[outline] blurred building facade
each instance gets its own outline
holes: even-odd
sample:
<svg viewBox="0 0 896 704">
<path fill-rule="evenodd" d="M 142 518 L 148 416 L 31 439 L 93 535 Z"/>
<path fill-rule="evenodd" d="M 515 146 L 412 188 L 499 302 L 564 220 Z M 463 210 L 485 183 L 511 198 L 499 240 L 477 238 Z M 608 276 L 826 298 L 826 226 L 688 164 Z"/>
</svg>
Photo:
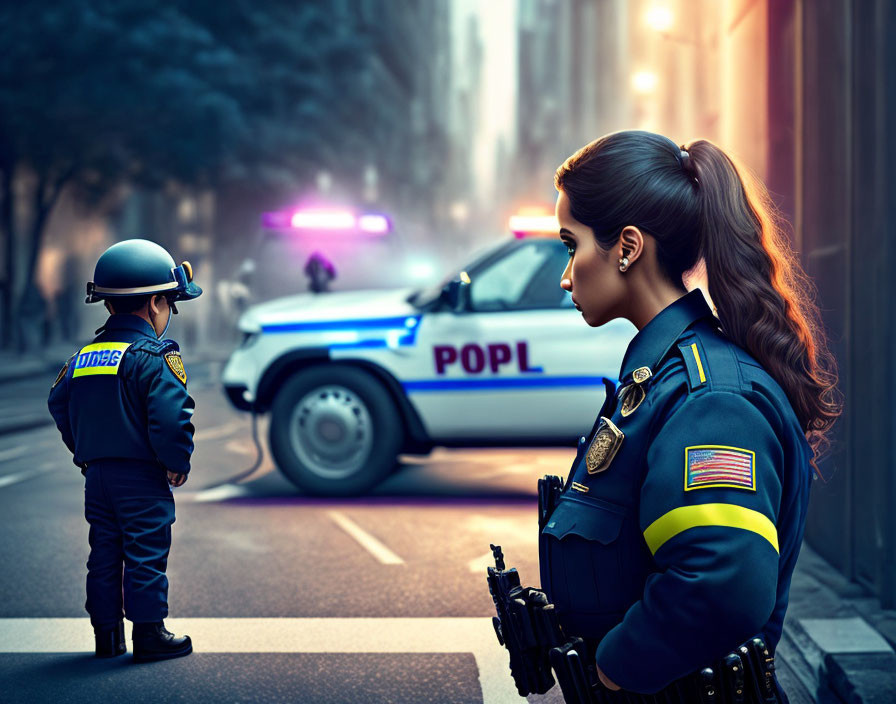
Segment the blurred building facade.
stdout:
<svg viewBox="0 0 896 704">
<path fill-rule="evenodd" d="M 587 0 L 520 0 L 518 12 L 518 46 L 517 139 L 515 152 L 513 208 L 552 206 L 555 196 L 552 177 L 554 172 L 567 156 L 602 134 L 631 127 L 632 97 L 627 89 L 630 62 L 629 42 L 630 10 L 625 0 L 594 2 Z"/>
<path fill-rule="evenodd" d="M 895 358 L 893 332 L 896 321 L 896 182 L 888 172 L 896 156 L 896 43 L 896 6 L 887 0 L 784 0 L 768 3 L 768 176 L 771 189 L 780 195 L 781 206 L 794 223 L 796 243 L 806 269 L 818 285 L 819 301 L 840 367 L 840 386 L 845 398 L 844 414 L 836 429 L 832 454 L 821 465 L 826 474 L 834 473 L 826 485 L 815 484 L 806 538 L 837 569 L 875 591 L 885 608 L 896 608 L 896 474 L 894 470 L 895 387 L 888 370 Z"/>
</svg>

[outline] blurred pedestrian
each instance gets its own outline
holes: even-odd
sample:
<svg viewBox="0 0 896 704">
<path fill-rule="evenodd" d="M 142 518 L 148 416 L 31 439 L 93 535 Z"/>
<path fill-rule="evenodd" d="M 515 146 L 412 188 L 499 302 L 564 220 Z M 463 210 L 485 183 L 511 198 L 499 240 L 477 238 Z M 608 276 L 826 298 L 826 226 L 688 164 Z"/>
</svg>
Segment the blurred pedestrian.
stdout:
<svg viewBox="0 0 896 704">
<path fill-rule="evenodd" d="M 66 361 L 50 392 L 48 404 L 65 443 L 85 477 L 85 515 L 90 526 L 86 608 L 94 628 L 97 657 L 112 657 L 126 653 L 123 620 L 125 616 L 133 623 L 134 659 L 141 662 L 185 656 L 193 651 L 190 636 L 176 637 L 165 628 L 164 619 L 168 614 L 166 570 L 175 511 L 172 487 L 182 486 L 187 480 L 193 446 L 193 400 L 187 392 L 187 378 L 177 342 L 163 338 L 176 311 L 176 301 L 195 299 L 202 291 L 192 280 L 192 269 L 187 261 L 177 267 L 168 252 L 152 241 L 136 239 L 113 244 L 98 260 L 93 281 L 88 284 L 87 303 L 103 301 L 110 315 L 94 340 Z"/>
<path fill-rule="evenodd" d="M 793 571 L 802 540 L 815 460 L 840 409 L 834 388 L 836 371 L 802 272 L 772 215 L 764 188 L 717 146 L 703 139 L 680 147 L 665 137 L 640 130 L 608 134 L 578 151 L 556 170 L 557 216 L 570 259 L 561 281 L 587 324 L 595 328 L 621 316 L 639 328 L 625 354 L 617 385 L 606 380 L 606 400 L 588 437 L 582 437 L 569 477 L 558 488 L 540 535 L 541 585 L 558 616 L 564 637 L 583 639 L 586 674 L 602 702 L 607 689 L 651 695 L 668 702 L 700 701 L 711 688 L 720 701 L 788 701 L 774 675 L 773 656 L 781 635 Z M 688 293 L 682 279 L 700 278 L 703 265 L 710 299 L 697 288 Z"/>
<path fill-rule="evenodd" d="M 312 292 L 317 293 L 328 292 L 331 281 L 336 278 L 336 271 L 332 262 L 319 252 L 314 252 L 309 258 L 305 265 L 304 272 L 309 278 L 309 286 Z"/>
</svg>

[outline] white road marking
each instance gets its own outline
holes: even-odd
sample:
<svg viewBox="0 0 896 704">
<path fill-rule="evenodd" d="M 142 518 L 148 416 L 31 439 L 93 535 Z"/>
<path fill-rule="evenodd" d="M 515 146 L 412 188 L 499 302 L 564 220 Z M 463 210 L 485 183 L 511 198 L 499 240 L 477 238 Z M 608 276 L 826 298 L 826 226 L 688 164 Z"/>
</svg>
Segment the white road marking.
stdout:
<svg viewBox="0 0 896 704">
<path fill-rule="evenodd" d="M 225 449 L 230 452 L 243 455 L 255 455 L 256 451 L 251 444 L 241 440 L 232 440 L 225 445 Z"/>
<path fill-rule="evenodd" d="M 509 672 L 509 657 L 506 650 L 498 644 L 489 618 L 169 618 L 165 626 L 174 632 L 191 634 L 197 653 L 471 653 L 476 660 L 484 704 L 517 704 L 526 700 L 517 694 Z M 0 619 L 0 653 L 50 653 L 91 652 L 94 648 L 92 631 L 86 618 L 67 618 Z"/>
<path fill-rule="evenodd" d="M 342 513 L 335 511 L 330 511 L 329 515 L 332 520 L 378 560 L 382 564 L 404 564 L 403 560 L 377 539 L 368 533 Z"/>
<path fill-rule="evenodd" d="M 222 485 L 195 492 L 185 492 L 181 493 L 175 490 L 175 499 L 196 502 L 215 502 L 245 496 L 250 493 L 248 488 L 242 485 L 234 484 L 224 484 Z"/>
<path fill-rule="evenodd" d="M 54 469 L 59 464 L 55 462 L 46 462 L 38 468 L 19 472 L 0 477 L 0 488 L 2 488 L 38 476 Z"/>
<path fill-rule="evenodd" d="M 0 461 L 5 461 L 18 458 L 26 454 L 28 447 L 24 445 L 20 445 L 1 451 L 0 452 Z"/>
<path fill-rule="evenodd" d="M 195 435 L 195 439 L 200 439 L 204 441 L 218 439 L 226 436 L 242 428 L 244 424 L 239 421 L 234 421 L 220 426 L 213 427 L 208 429 L 197 429 Z"/>
</svg>

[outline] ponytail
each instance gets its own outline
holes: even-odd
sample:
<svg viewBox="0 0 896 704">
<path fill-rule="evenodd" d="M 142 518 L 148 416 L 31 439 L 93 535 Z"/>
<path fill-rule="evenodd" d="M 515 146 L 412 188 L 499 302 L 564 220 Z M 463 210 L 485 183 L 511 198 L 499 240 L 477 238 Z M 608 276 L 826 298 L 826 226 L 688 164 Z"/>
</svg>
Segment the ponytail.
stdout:
<svg viewBox="0 0 896 704">
<path fill-rule="evenodd" d="M 711 142 L 700 139 L 687 146 L 693 171 L 698 183 L 700 246 L 706 265 L 710 295 L 716 306 L 723 329 L 728 337 L 752 354 L 778 383 L 787 395 L 814 453 L 812 464 L 817 471 L 816 461 L 829 447 L 828 433 L 841 411 L 840 397 L 835 388 L 837 380 L 836 362 L 827 347 L 818 309 L 814 301 L 814 287 L 801 268 L 784 232 L 784 222 L 760 180 Z"/>
</svg>

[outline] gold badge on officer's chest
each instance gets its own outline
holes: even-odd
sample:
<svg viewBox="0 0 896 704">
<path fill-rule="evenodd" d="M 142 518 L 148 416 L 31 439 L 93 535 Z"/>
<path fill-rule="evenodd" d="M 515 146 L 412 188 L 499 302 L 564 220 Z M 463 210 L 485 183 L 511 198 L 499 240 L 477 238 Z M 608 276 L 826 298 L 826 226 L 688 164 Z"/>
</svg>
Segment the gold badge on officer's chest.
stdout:
<svg viewBox="0 0 896 704">
<path fill-rule="evenodd" d="M 624 433 L 618 429 L 614 423 L 607 418 L 602 416 L 597 430 L 586 455 L 585 461 L 588 474 L 594 474 L 604 471 L 610 466 L 624 439 Z"/>
</svg>

